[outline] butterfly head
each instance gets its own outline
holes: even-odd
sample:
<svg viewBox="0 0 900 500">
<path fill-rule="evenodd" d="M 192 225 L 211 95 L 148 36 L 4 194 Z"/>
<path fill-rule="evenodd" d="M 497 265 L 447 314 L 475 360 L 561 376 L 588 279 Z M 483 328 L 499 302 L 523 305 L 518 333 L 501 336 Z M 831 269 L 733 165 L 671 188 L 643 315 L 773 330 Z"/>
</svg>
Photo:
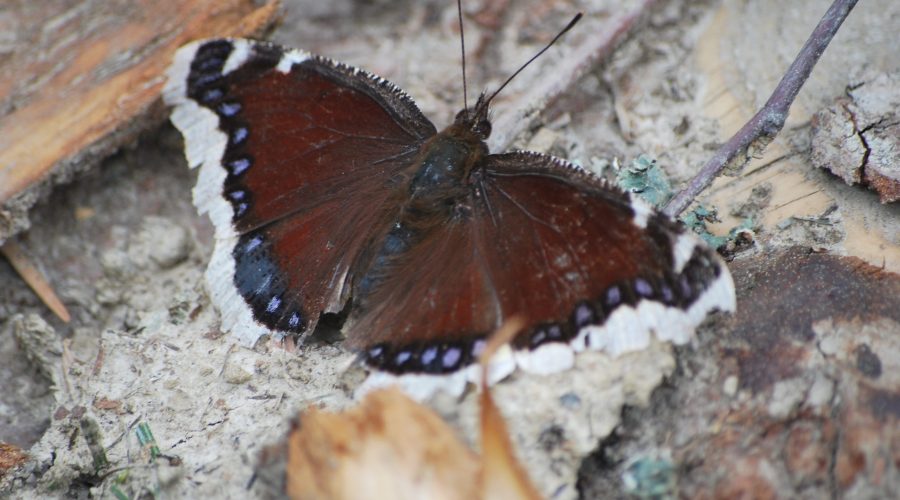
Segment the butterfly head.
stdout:
<svg viewBox="0 0 900 500">
<path fill-rule="evenodd" d="M 473 109 L 464 109 L 457 113 L 454 122 L 455 126 L 464 128 L 474 134 L 479 140 L 484 141 L 491 135 L 492 128 L 489 116 L 490 99 L 482 92 Z"/>
<path fill-rule="evenodd" d="M 491 125 L 489 117 L 490 102 L 521 72 L 531 63 L 547 50 L 579 21 L 583 14 L 578 13 L 547 45 L 533 56 L 511 75 L 489 96 L 483 92 L 479 97 L 474 108 L 470 111 L 467 106 L 457 114 L 452 128 L 459 130 L 460 128 L 472 133 L 477 139 L 483 142 L 491 135 Z M 463 83 L 464 103 L 466 94 L 465 77 L 465 47 L 461 37 L 462 46 L 463 76 Z M 460 13 L 460 31 L 462 34 L 462 17 Z"/>
</svg>

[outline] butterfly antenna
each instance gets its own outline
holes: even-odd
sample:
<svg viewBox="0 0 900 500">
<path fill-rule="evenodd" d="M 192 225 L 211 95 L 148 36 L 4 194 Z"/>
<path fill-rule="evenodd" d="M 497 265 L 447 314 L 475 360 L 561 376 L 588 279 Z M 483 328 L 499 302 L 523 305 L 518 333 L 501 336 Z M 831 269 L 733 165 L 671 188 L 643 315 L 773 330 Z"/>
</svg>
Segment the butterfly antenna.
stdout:
<svg viewBox="0 0 900 500">
<path fill-rule="evenodd" d="M 526 62 L 517 70 L 495 91 L 484 102 L 484 106 L 486 106 L 492 101 L 494 97 L 500 93 L 503 89 L 508 84 L 531 63 L 540 56 L 552 46 L 565 34 L 574 27 L 574 25 L 582 18 L 582 13 L 578 13 L 574 17 L 547 45 Z"/>
<path fill-rule="evenodd" d="M 466 63 L 463 22 L 463 16 L 461 4 L 461 0 L 457 0 L 458 10 L 458 15 L 460 34 L 462 61 L 462 77 L 464 100 L 464 107 L 465 115 L 468 116 L 467 97 L 466 68 Z"/>
</svg>

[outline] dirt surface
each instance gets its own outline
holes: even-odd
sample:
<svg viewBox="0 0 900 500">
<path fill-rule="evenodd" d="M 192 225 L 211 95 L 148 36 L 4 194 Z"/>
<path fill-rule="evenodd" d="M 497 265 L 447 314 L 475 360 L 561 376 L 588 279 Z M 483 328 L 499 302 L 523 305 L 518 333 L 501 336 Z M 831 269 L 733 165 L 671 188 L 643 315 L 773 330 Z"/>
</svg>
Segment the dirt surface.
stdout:
<svg viewBox="0 0 900 500">
<path fill-rule="evenodd" d="M 734 256 L 739 314 L 708 321 L 693 345 L 675 351 L 664 344 L 614 359 L 600 355 L 580 356 L 575 370 L 550 377 L 513 376 L 495 389 L 526 467 L 544 493 L 555 498 L 647 496 L 648 492 L 713 498 L 751 491 L 761 498 L 830 496 L 866 499 L 900 491 L 896 359 L 900 359 L 897 294 L 900 266 L 900 206 L 880 203 L 876 194 L 851 185 L 811 165 L 810 116 L 833 103 L 854 81 L 900 70 L 890 48 L 899 29 L 900 4 L 873 0 L 858 5 L 794 107 L 786 131 L 740 177 L 720 179 L 702 200 L 719 208 L 721 234 L 749 217 L 754 231 L 754 245 Z M 255 474 L 261 449 L 286 435 L 289 420 L 310 403 L 333 410 L 347 406 L 361 377 L 351 354 L 329 343 L 311 343 L 292 353 L 266 343 L 245 350 L 221 335 L 201 278 L 211 249 L 211 225 L 191 205 L 193 174 L 184 166 L 179 135 L 168 125 L 145 132 L 139 141 L 65 187 L 57 188 L 29 214 L 33 227 L 18 239 L 42 267 L 72 314 L 72 323 L 63 324 L 48 312 L 4 260 L 0 265 L 0 378 L 16 382 L 0 392 L 0 441 L 23 447 L 32 459 L 0 479 L 0 493 L 20 497 L 108 495 L 113 487 L 132 495 L 151 490 L 178 496 L 263 497 L 272 494 L 267 473 Z M 523 107 L 546 108 L 513 143 L 559 155 L 593 169 L 626 163 L 643 152 L 655 157 L 676 183 L 685 179 L 761 104 L 829 2 L 808 0 L 791 3 L 724 1 L 657 1 L 609 61 L 572 82 L 564 96 L 548 105 L 520 102 L 534 81 L 551 77 L 591 34 L 621 24 L 623 13 L 641 10 L 645 2 L 466 2 L 470 95 L 500 82 L 580 9 L 588 13 L 584 24 L 517 80 L 495 105 L 497 121 Z M 273 40 L 364 67 L 401 85 L 440 128 L 461 106 L 456 12 L 449 2 L 340 2 L 288 1 Z M 472 394 L 460 402 L 438 398 L 433 404 L 471 443 L 476 425 Z M 147 424 L 163 456 L 153 461 L 135 431 Z M 759 319 L 793 318 L 776 329 Z M 778 369 L 768 370 L 768 359 L 779 359 Z"/>
</svg>

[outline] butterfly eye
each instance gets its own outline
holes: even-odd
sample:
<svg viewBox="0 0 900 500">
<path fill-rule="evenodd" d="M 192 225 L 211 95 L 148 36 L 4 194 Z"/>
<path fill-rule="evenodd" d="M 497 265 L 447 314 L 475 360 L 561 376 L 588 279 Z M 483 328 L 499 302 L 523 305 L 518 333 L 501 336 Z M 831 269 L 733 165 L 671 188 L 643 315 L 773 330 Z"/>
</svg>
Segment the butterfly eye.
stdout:
<svg viewBox="0 0 900 500">
<path fill-rule="evenodd" d="M 486 140 L 490 135 L 492 130 L 492 126 L 489 120 L 483 119 L 473 126 L 473 132 L 482 140 Z"/>
</svg>

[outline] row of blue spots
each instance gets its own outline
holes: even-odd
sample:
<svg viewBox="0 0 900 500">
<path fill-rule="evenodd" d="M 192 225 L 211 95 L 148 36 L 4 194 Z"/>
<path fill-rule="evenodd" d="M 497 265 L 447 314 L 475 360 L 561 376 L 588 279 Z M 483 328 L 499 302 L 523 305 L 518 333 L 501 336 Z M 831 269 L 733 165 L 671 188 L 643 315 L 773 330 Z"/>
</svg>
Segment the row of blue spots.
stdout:
<svg viewBox="0 0 900 500">
<path fill-rule="evenodd" d="M 411 346 L 390 351 L 386 344 L 379 344 L 369 349 L 366 353 L 366 362 L 370 365 L 389 372 L 421 372 L 438 374 L 452 372 L 477 359 L 485 345 L 484 339 L 480 337 L 472 341 L 466 342 L 457 342 L 419 346 Z"/>
<path fill-rule="evenodd" d="M 261 234 L 248 234 L 242 236 L 233 253 L 235 261 L 235 271 L 234 280 L 240 294 L 250 307 L 256 320 L 274 330 L 289 331 L 300 333 L 304 326 L 299 304 L 286 297 L 290 296 L 281 270 L 271 257 L 269 247 Z"/>
<path fill-rule="evenodd" d="M 549 323 L 538 325 L 529 334 L 528 347 L 533 348 L 548 342 L 563 342 L 571 340 L 581 328 L 591 325 L 598 325 L 617 308 L 625 304 L 634 304 L 641 300 L 660 300 L 667 305 L 687 307 L 695 300 L 701 291 L 709 286 L 717 273 L 711 262 L 699 248 L 683 272 L 676 280 L 679 285 L 681 296 L 677 299 L 671 286 L 667 282 L 654 287 L 653 281 L 643 278 L 635 278 L 630 284 L 622 283 L 611 286 L 605 291 L 597 307 L 586 301 L 579 302 L 573 310 L 569 324 Z M 369 349 L 366 354 L 366 362 L 375 368 L 398 373 L 410 372 L 445 373 L 458 369 L 462 363 L 474 362 L 484 347 L 484 339 L 479 337 L 466 349 L 464 343 L 430 344 L 391 348 L 386 344 L 381 344 Z M 400 242 L 388 238 L 385 243 L 385 252 L 396 245 L 399 249 Z"/>
</svg>

